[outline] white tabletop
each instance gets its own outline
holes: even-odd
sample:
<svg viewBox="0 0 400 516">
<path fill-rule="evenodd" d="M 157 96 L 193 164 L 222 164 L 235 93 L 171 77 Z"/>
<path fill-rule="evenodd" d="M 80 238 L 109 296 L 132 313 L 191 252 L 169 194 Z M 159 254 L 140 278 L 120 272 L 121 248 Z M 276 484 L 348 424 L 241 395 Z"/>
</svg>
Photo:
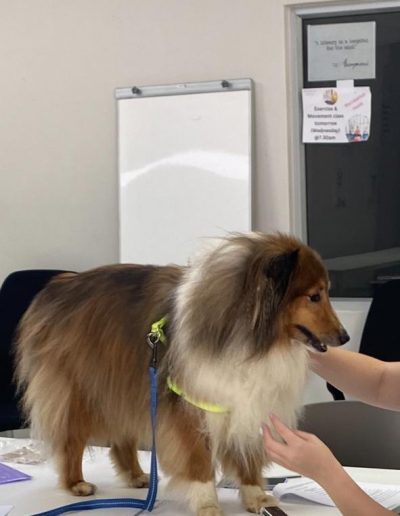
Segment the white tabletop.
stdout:
<svg viewBox="0 0 400 516">
<path fill-rule="evenodd" d="M 32 480 L 18 482 L 0 485 L 0 505 L 13 505 L 10 516 L 26 516 L 64 505 L 80 501 L 98 498 L 145 498 L 147 490 L 133 489 L 125 487 L 120 479 L 116 476 L 108 456 L 108 449 L 96 447 L 85 453 L 84 462 L 84 471 L 85 479 L 97 485 L 97 492 L 95 496 L 79 498 L 71 495 L 57 486 L 57 476 L 53 465 L 50 460 L 33 465 L 7 461 L 7 464 L 32 476 Z M 162 477 L 159 483 L 158 499 L 157 504 L 152 514 L 156 515 L 177 516 L 186 516 L 190 514 L 186 506 L 182 502 L 183 497 L 181 493 L 166 490 L 167 479 Z M 359 481 L 382 483 L 400 484 L 399 471 L 395 470 L 384 470 L 357 468 L 347 468 L 352 477 Z M 280 503 L 281 508 L 290 516 L 321 516 L 340 515 L 339 511 L 335 508 L 312 504 L 298 504 Z M 218 494 L 221 506 L 226 515 L 244 516 L 249 514 L 241 507 L 237 490 L 233 489 L 218 489 Z M 131 516 L 140 512 L 134 509 L 122 509 L 118 508 L 75 512 L 67 514 L 86 515 L 100 515 Z M 0 438 L 0 462 L 5 462 L 1 456 L 6 453 L 30 444 L 30 440 Z M 265 474 L 272 476 L 288 475 L 292 473 L 274 464 Z M 149 471 L 149 453 L 141 452 L 140 460 L 145 471 Z"/>
</svg>

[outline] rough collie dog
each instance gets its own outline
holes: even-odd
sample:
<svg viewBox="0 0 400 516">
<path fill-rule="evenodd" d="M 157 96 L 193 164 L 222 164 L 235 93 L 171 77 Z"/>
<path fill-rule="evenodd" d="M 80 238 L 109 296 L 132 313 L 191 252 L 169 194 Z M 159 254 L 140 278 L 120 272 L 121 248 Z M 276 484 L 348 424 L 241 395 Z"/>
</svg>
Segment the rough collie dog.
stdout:
<svg viewBox="0 0 400 516">
<path fill-rule="evenodd" d="M 268 460 L 264 453 L 259 428 L 271 410 L 294 427 L 301 406 L 308 365 L 308 346 L 324 352 L 327 344 L 336 346 L 349 340 L 331 307 L 328 297 L 328 277 L 319 257 L 314 251 L 289 235 L 236 234 L 223 240 L 219 246 L 202 254 L 191 266 L 112 265 L 77 274 L 70 273 L 57 276 L 37 295 L 21 322 L 17 346 L 17 376 L 20 388 L 24 391 L 23 404 L 33 429 L 50 444 L 57 461 L 62 485 L 77 495 L 91 495 L 96 487 L 83 479 L 81 461 L 86 443 L 92 438 L 111 442 L 111 455 L 117 470 L 131 487 L 145 487 L 149 481 L 138 463 L 137 448 L 150 445 L 151 430 L 149 408 L 148 368 L 152 352 L 145 340 L 152 323 L 167 315 L 167 341 L 159 346 L 158 460 L 164 473 L 185 486 L 190 508 L 199 516 L 221 516 L 213 480 L 217 465 L 238 483 L 243 505 L 249 512 L 258 512 L 261 507 L 277 503 L 262 490 L 262 468 Z M 219 407 L 217 412 L 198 408 L 198 402 Z"/>
</svg>

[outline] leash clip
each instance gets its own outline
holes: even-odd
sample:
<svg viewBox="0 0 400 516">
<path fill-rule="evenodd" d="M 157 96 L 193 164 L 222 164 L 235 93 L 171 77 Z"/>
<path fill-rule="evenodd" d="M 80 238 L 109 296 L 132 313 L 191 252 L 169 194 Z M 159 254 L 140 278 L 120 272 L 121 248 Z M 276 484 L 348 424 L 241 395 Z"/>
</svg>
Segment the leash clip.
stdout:
<svg viewBox="0 0 400 516">
<path fill-rule="evenodd" d="M 146 339 L 147 343 L 152 350 L 160 340 L 160 336 L 159 333 L 155 332 L 151 332 L 147 334 Z"/>
<path fill-rule="evenodd" d="M 160 340 L 160 334 L 157 332 L 151 332 L 147 334 L 146 339 L 147 343 L 152 350 L 151 365 L 151 367 L 156 368 L 157 366 L 157 345 Z"/>
<path fill-rule="evenodd" d="M 157 344 L 160 342 L 164 343 L 166 341 L 166 337 L 164 331 L 164 327 L 167 321 L 167 316 L 164 316 L 163 318 L 155 322 L 151 326 L 151 330 L 146 337 L 146 341 L 149 346 L 152 350 L 152 356 L 150 366 L 156 369 L 157 365 Z"/>
</svg>

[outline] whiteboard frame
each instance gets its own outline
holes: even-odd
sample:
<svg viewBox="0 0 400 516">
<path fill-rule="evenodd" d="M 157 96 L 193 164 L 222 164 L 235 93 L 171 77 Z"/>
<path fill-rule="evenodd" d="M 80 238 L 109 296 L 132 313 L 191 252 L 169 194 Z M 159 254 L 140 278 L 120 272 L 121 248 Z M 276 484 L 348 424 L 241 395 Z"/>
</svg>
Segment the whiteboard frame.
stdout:
<svg viewBox="0 0 400 516">
<path fill-rule="evenodd" d="M 254 167 L 254 130 L 255 124 L 254 115 L 254 84 L 252 79 L 248 78 L 243 78 L 239 79 L 227 79 L 211 81 L 191 82 L 178 83 L 174 84 L 154 85 L 123 87 L 115 88 L 115 98 L 117 101 L 121 100 L 150 97 L 186 95 L 192 94 L 239 91 L 249 91 L 249 138 L 250 144 L 248 190 L 249 209 L 248 216 L 249 224 L 248 231 L 253 231 L 254 227 L 253 201 L 254 197 L 253 187 Z M 121 248 L 121 190 L 118 186 L 118 258 L 120 262 L 122 255 Z M 118 108 L 117 111 L 117 146 L 118 148 L 119 133 Z M 117 165 L 118 177 L 120 173 L 119 166 L 119 156 L 117 152 Z"/>
<path fill-rule="evenodd" d="M 117 100 L 158 96 L 179 95 L 201 93 L 208 93 L 230 91 L 234 91 L 249 90 L 252 94 L 253 90 L 253 79 L 245 78 L 243 79 L 232 79 L 211 81 L 195 82 L 188 82 L 172 84 L 160 85 L 136 86 L 119 88 L 115 89 L 115 97 Z"/>
</svg>

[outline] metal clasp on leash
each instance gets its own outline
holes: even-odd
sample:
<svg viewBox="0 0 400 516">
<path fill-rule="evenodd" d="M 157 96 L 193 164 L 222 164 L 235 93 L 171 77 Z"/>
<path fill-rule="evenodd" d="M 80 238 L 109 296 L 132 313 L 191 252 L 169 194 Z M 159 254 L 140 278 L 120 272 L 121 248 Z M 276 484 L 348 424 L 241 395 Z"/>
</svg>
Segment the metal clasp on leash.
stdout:
<svg viewBox="0 0 400 516">
<path fill-rule="evenodd" d="M 152 350 L 151 366 L 155 368 L 157 367 L 157 345 L 160 340 L 160 334 L 157 332 L 151 332 L 147 334 L 146 339 L 147 343 Z"/>
<path fill-rule="evenodd" d="M 164 330 L 164 328 L 167 322 L 168 317 L 166 316 L 155 322 L 151 326 L 151 331 L 147 334 L 146 339 L 147 343 L 152 350 L 151 366 L 155 368 L 157 367 L 157 346 L 159 342 L 163 343 L 166 342 L 166 336 Z"/>
</svg>

